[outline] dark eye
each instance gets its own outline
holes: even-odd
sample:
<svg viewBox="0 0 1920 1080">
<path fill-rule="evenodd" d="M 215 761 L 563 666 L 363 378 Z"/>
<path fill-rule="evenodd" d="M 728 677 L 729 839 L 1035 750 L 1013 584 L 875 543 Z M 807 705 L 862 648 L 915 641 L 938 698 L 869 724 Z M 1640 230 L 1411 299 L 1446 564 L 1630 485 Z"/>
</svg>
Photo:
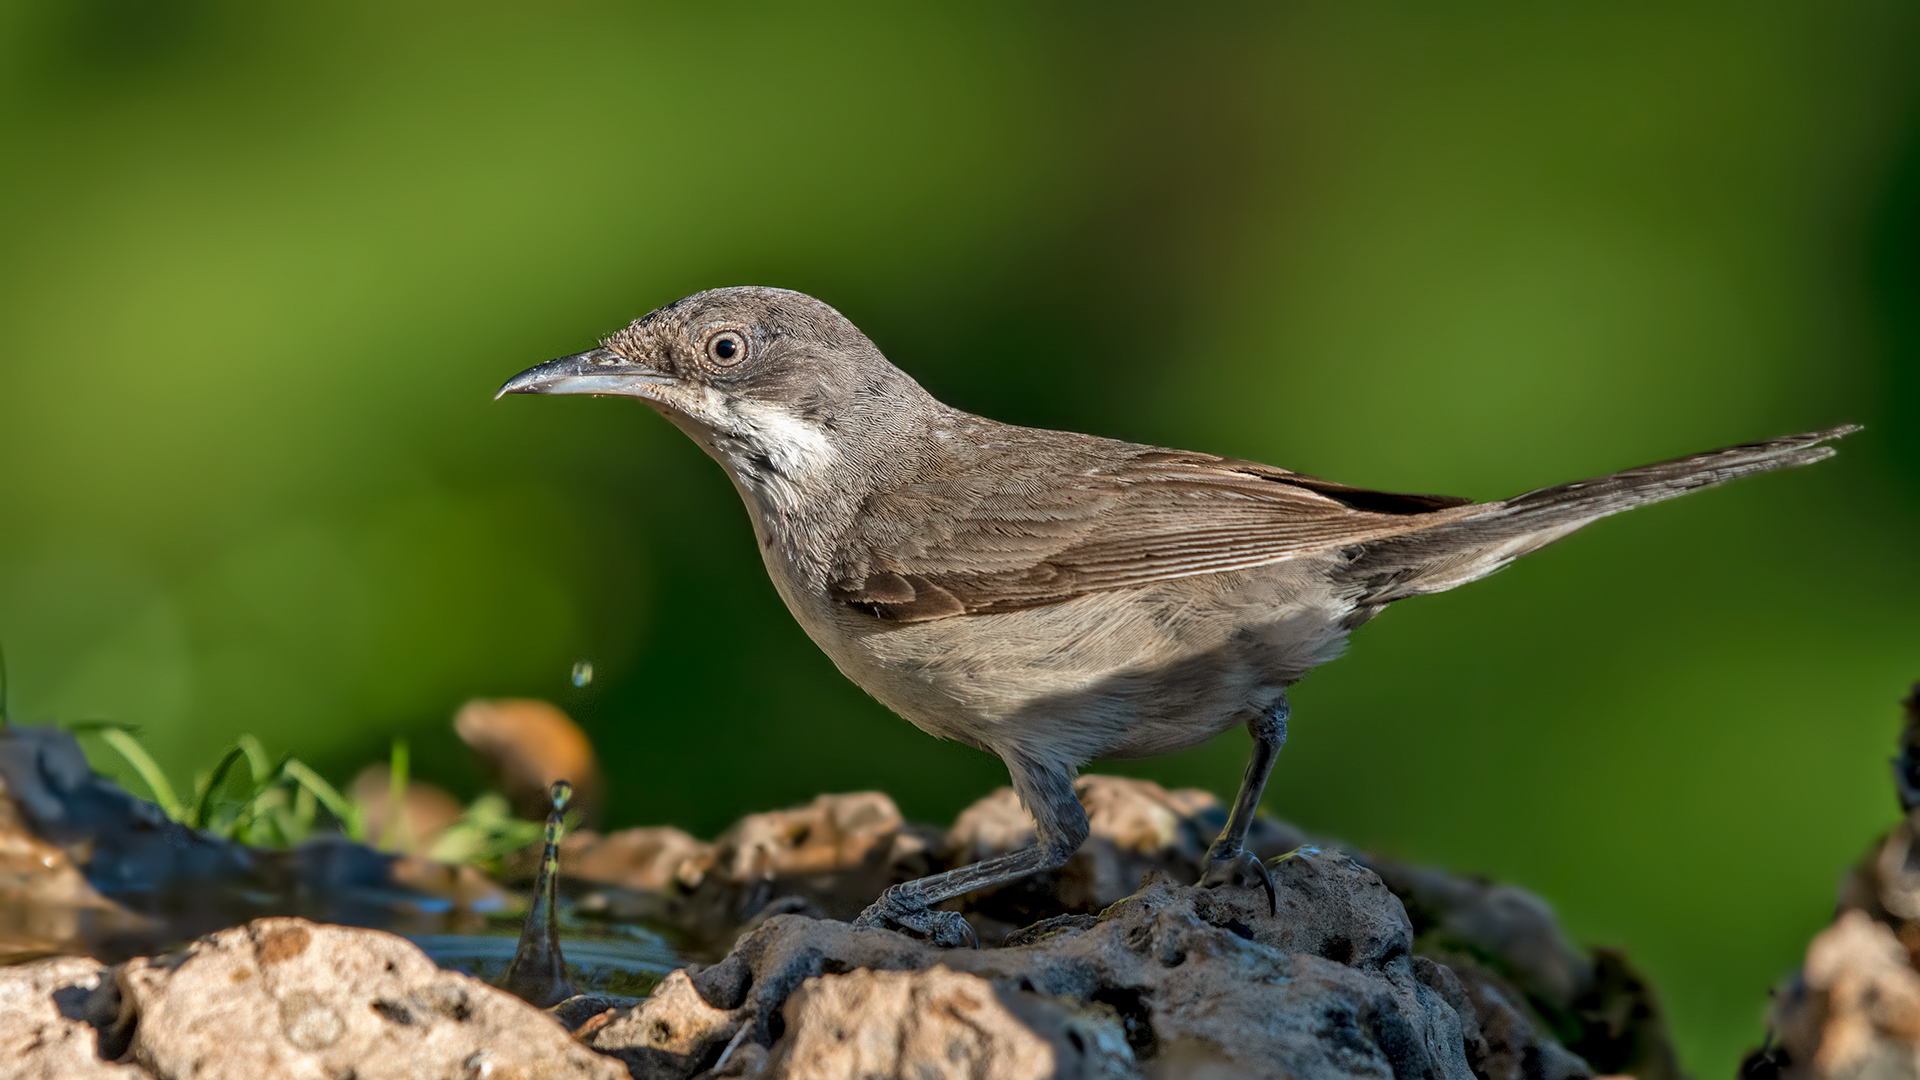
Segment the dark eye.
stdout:
<svg viewBox="0 0 1920 1080">
<path fill-rule="evenodd" d="M 739 333 L 728 331 L 715 335 L 708 343 L 707 350 L 709 357 L 715 364 L 730 365 L 741 359 L 746 351 L 746 343 Z"/>
</svg>

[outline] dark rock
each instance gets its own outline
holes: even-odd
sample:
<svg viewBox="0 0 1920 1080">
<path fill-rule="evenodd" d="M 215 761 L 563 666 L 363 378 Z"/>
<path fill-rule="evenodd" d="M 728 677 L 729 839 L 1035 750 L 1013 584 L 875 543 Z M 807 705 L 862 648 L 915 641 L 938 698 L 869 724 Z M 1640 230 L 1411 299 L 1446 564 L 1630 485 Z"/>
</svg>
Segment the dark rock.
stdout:
<svg viewBox="0 0 1920 1080">
<path fill-rule="evenodd" d="M 14 725 L 0 730 L 0 784 L 35 835 L 70 851 L 84 850 L 83 870 L 93 888 L 109 896 L 158 890 L 185 882 L 235 878 L 252 872 L 255 863 L 248 848 L 188 828 L 169 819 L 156 805 L 133 796 L 112 781 L 93 772 L 72 733 L 55 728 Z"/>
<path fill-rule="evenodd" d="M 1060 918 L 1000 948 L 941 950 L 896 933 L 793 915 L 776 916 L 743 937 L 726 960 L 692 976 L 675 973 L 657 994 L 593 1032 L 588 1044 L 626 1059 L 636 1076 L 686 1078 L 715 1067 L 727 1047 L 763 1047 L 765 1076 L 898 1075 L 890 1069 L 921 1066 L 920 1047 L 956 1045 L 954 1061 L 985 1070 L 951 1075 L 1126 1076 L 1201 1063 L 1223 1075 L 1408 1078 L 1581 1077 L 1593 1075 L 1573 1055 L 1520 1021 L 1493 1041 L 1483 1030 L 1473 994 L 1439 964 L 1409 954 L 1413 930 L 1398 900 L 1372 872 L 1340 853 L 1305 847 L 1275 865 L 1283 912 L 1274 918 L 1260 889 L 1202 890 L 1160 876 L 1096 916 Z M 945 1034 L 938 1017 L 902 1004 L 925 997 L 979 1019 L 965 1038 Z M 1547 1062 L 1550 1068 L 1496 1070 L 1507 1058 Z M 930 1076 L 961 1067 L 932 1064 Z"/>
</svg>

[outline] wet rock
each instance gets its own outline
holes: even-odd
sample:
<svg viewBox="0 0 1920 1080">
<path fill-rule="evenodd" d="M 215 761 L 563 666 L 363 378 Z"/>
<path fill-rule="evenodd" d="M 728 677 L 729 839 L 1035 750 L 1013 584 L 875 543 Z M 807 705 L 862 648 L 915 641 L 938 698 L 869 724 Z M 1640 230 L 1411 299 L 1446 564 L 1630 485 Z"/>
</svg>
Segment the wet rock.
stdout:
<svg viewBox="0 0 1920 1080">
<path fill-rule="evenodd" d="M 579 913 L 652 918 L 680 928 L 690 954 L 722 958 L 710 967 L 672 975 L 643 1003 L 574 999 L 547 1015 L 514 1003 L 497 1028 L 434 1008 L 463 986 L 464 1001 L 512 1000 L 456 975 L 438 975 L 411 945 L 375 933 L 308 972 L 290 966 L 322 937 L 356 932 L 278 919 L 220 933 L 173 957 L 128 963 L 114 984 L 121 996 L 101 1036 L 158 1076 L 217 1050 L 205 1032 L 233 1041 L 227 1022 L 271 1033 L 237 1050 L 245 1069 L 344 1068 L 415 1052 L 413 1065 L 507 1075 L 547 1037 L 588 1057 L 555 1059 L 587 1076 L 603 1051 L 644 1077 L 816 1075 L 877 1060 L 920 1067 L 922 1050 L 941 1042 L 970 1067 L 1022 1070 L 1048 1054 L 1055 1076 L 1418 1076 L 1432 1080 L 1575 1080 L 1628 1061 L 1643 1080 L 1675 1076 L 1652 995 L 1613 954 L 1573 950 L 1542 902 L 1518 890 L 1311 844 L 1287 824 L 1257 818 L 1249 844 L 1272 860 L 1281 914 L 1270 916 L 1262 890 L 1188 888 L 1226 814 L 1210 794 L 1097 775 L 1079 781 L 1093 838 L 1061 872 L 962 900 L 988 949 L 945 952 L 891 931 L 853 929 L 844 922 L 890 884 L 1030 843 L 1031 823 L 1008 791 L 970 807 L 945 836 L 905 823 L 891 800 L 874 792 L 822 797 L 803 807 L 749 816 L 710 845 L 668 828 L 576 837 L 560 858 L 575 880 L 602 881 L 579 899 Z M 330 838 L 282 854 L 235 849 L 234 891 L 264 883 L 355 917 L 391 921 L 397 880 L 483 904 L 500 902 L 484 883 Z M 308 947 L 269 961 L 264 927 L 277 922 L 307 927 Z M 385 907 L 359 914 L 355 896 Z"/>
<path fill-rule="evenodd" d="M 229 879 L 252 873 L 255 859 L 246 847 L 188 828 L 171 820 L 154 804 L 133 796 L 109 779 L 94 773 L 72 734 L 56 728 L 14 725 L 0 730 L 0 785 L 33 835 L 69 851 L 93 887 L 109 897 L 128 892 L 149 893 L 186 882 Z"/>
<path fill-rule="evenodd" d="M 149 1080 L 151 1074 L 135 1065 L 114 1063 L 102 1057 L 100 1029 L 110 1026 L 115 1017 L 112 972 L 95 960 L 65 957 L 0 969 L 0 1073 L 23 1080 Z"/>
<path fill-rule="evenodd" d="M 506 993 L 456 973 L 443 971 L 406 940 L 384 933 L 276 917 L 217 933 L 172 956 L 131 961 L 117 972 L 123 1013 L 133 1018 L 128 1056 L 157 1077 L 231 1078 L 356 1076 L 359 1080 L 424 1077 L 575 1077 L 617 1080 L 625 1070 L 573 1041 L 554 1019 Z"/>
<path fill-rule="evenodd" d="M 454 728 L 513 803 L 520 816 L 532 820 L 543 820 L 548 810 L 547 790 L 555 780 L 567 780 L 574 786 L 574 805 L 585 824 L 596 824 L 603 800 L 601 776 L 592 744 L 580 727 L 557 706 L 535 699 L 478 699 L 467 702 L 455 716 Z"/>
<path fill-rule="evenodd" d="M 647 1002 L 600 1030 L 593 1044 L 605 1050 L 651 1029 L 655 1054 L 634 1075 L 680 1078 L 712 1068 L 727 1044 L 762 1047 L 766 1076 L 862 1075 L 835 1070 L 871 1061 L 904 1062 L 905 1048 L 944 1039 L 961 1061 L 992 1059 L 1025 1070 L 1050 1057 L 1052 1069 L 1030 1075 L 1127 1076 L 1204 1066 L 1223 1076 L 1474 1078 L 1473 1060 L 1495 1060 L 1470 994 L 1438 964 L 1411 956 L 1412 928 L 1399 901 L 1372 872 L 1341 853 L 1308 848 L 1275 865 L 1283 912 L 1274 918 L 1260 889 L 1199 890 L 1160 876 L 1095 917 L 1068 916 L 1003 948 L 941 951 L 897 933 L 790 915 L 775 916 L 742 938 L 728 958 L 674 985 L 671 1004 Z M 1523 1026 L 1499 1035 L 1509 1057 L 1571 1065 L 1567 1070 L 1515 1069 L 1511 1076 L 1587 1077 L 1593 1074 L 1547 1036 Z M 941 1034 L 949 1020 L 900 1006 L 918 993 L 974 1019 L 965 1036 Z"/>
<path fill-rule="evenodd" d="M 485 913 L 508 905 L 504 891 L 474 871 L 385 853 L 335 834 L 319 835 L 290 850 L 255 849 L 173 822 L 161 809 L 93 773 L 72 734 L 57 729 L 15 726 L 0 730 L 0 961 L 69 950 L 115 961 L 168 949 L 183 940 L 264 915 L 292 912 L 343 924 L 410 928 L 418 932 L 477 929 Z"/>
<path fill-rule="evenodd" d="M 1310 845 L 1273 863 L 1283 918 L 1238 924 L 1250 940 L 1288 955 L 1309 955 L 1360 971 L 1419 955 L 1445 970 L 1450 1009 L 1471 1017 L 1462 1047 L 1481 1080 L 1560 1080 L 1589 1074 L 1591 1061 L 1650 1080 L 1678 1080 L 1677 1063 L 1653 994 L 1616 953 L 1580 951 L 1568 943 L 1544 902 L 1520 889 L 1356 854 L 1369 871 L 1335 872 L 1352 854 L 1332 845 Z M 747 950 L 759 927 L 786 915 L 850 918 L 891 882 L 1005 853 L 1032 842 L 1031 820 L 1005 788 L 966 809 L 939 842 L 901 822 L 890 800 L 873 794 L 823 797 L 807 807 L 748 817 L 706 851 L 684 834 L 662 830 L 632 837 L 624 872 L 611 837 L 580 841 L 576 852 L 608 856 L 595 876 L 661 883 L 653 888 L 596 890 L 583 897 L 580 911 L 667 922 L 686 932 L 689 955 L 720 957 L 737 938 Z M 1145 881 L 1178 883 L 1196 880 L 1206 848 L 1225 822 L 1225 811 L 1211 794 L 1116 777 L 1086 776 L 1076 783 L 1090 820 L 1090 840 L 1063 869 L 959 901 L 983 944 L 1046 948 L 1100 924 L 1099 913 L 1136 893 Z M 1249 844 L 1268 857 L 1300 849 L 1305 836 L 1285 823 L 1258 817 Z M 696 979 L 710 1002 L 722 1003 L 729 978 L 750 982 L 747 954 L 737 951 Z M 918 954 L 854 952 L 836 957 L 837 971 L 923 968 Z M 822 971 L 804 971 L 783 983 L 777 998 Z M 1212 1061 L 1197 1042 L 1175 1055 Z M 1426 989 L 1442 993 L 1438 975 Z"/>
<path fill-rule="evenodd" d="M 0 964 L 52 954 L 84 951 L 85 940 L 113 928 L 136 928 L 144 921 L 98 893 L 86 880 L 66 850 L 32 834 L 0 782 Z"/>
</svg>

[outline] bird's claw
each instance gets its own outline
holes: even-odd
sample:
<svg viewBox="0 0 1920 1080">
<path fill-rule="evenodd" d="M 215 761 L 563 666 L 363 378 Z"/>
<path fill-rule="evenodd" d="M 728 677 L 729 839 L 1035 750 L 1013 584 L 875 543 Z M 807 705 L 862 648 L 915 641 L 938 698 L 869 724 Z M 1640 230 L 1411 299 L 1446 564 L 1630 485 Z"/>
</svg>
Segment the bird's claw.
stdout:
<svg viewBox="0 0 1920 1080">
<path fill-rule="evenodd" d="M 978 940 L 970 923 L 960 913 L 932 909 L 920 901 L 900 897 L 889 889 L 852 922 L 855 928 L 898 928 L 941 948 L 978 947 Z"/>
<path fill-rule="evenodd" d="M 1209 851 L 1198 886 L 1208 888 L 1227 886 L 1245 887 L 1257 884 L 1265 891 L 1269 904 L 1270 915 L 1278 916 L 1277 891 L 1268 868 L 1259 858 L 1243 848 L 1229 852 Z"/>
</svg>

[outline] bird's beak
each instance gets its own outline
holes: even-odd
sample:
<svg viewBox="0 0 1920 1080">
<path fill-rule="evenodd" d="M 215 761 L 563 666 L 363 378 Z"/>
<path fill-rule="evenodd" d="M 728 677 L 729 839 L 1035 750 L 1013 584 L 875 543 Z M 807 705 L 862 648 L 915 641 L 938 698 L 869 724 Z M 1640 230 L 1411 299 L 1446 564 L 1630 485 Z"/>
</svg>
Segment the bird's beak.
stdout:
<svg viewBox="0 0 1920 1080">
<path fill-rule="evenodd" d="M 606 348 L 597 349 L 552 360 L 528 369 L 509 379 L 496 394 L 496 399 L 509 394 L 607 394 L 650 398 L 652 388 L 670 384 L 676 380 L 634 363 Z"/>
</svg>

